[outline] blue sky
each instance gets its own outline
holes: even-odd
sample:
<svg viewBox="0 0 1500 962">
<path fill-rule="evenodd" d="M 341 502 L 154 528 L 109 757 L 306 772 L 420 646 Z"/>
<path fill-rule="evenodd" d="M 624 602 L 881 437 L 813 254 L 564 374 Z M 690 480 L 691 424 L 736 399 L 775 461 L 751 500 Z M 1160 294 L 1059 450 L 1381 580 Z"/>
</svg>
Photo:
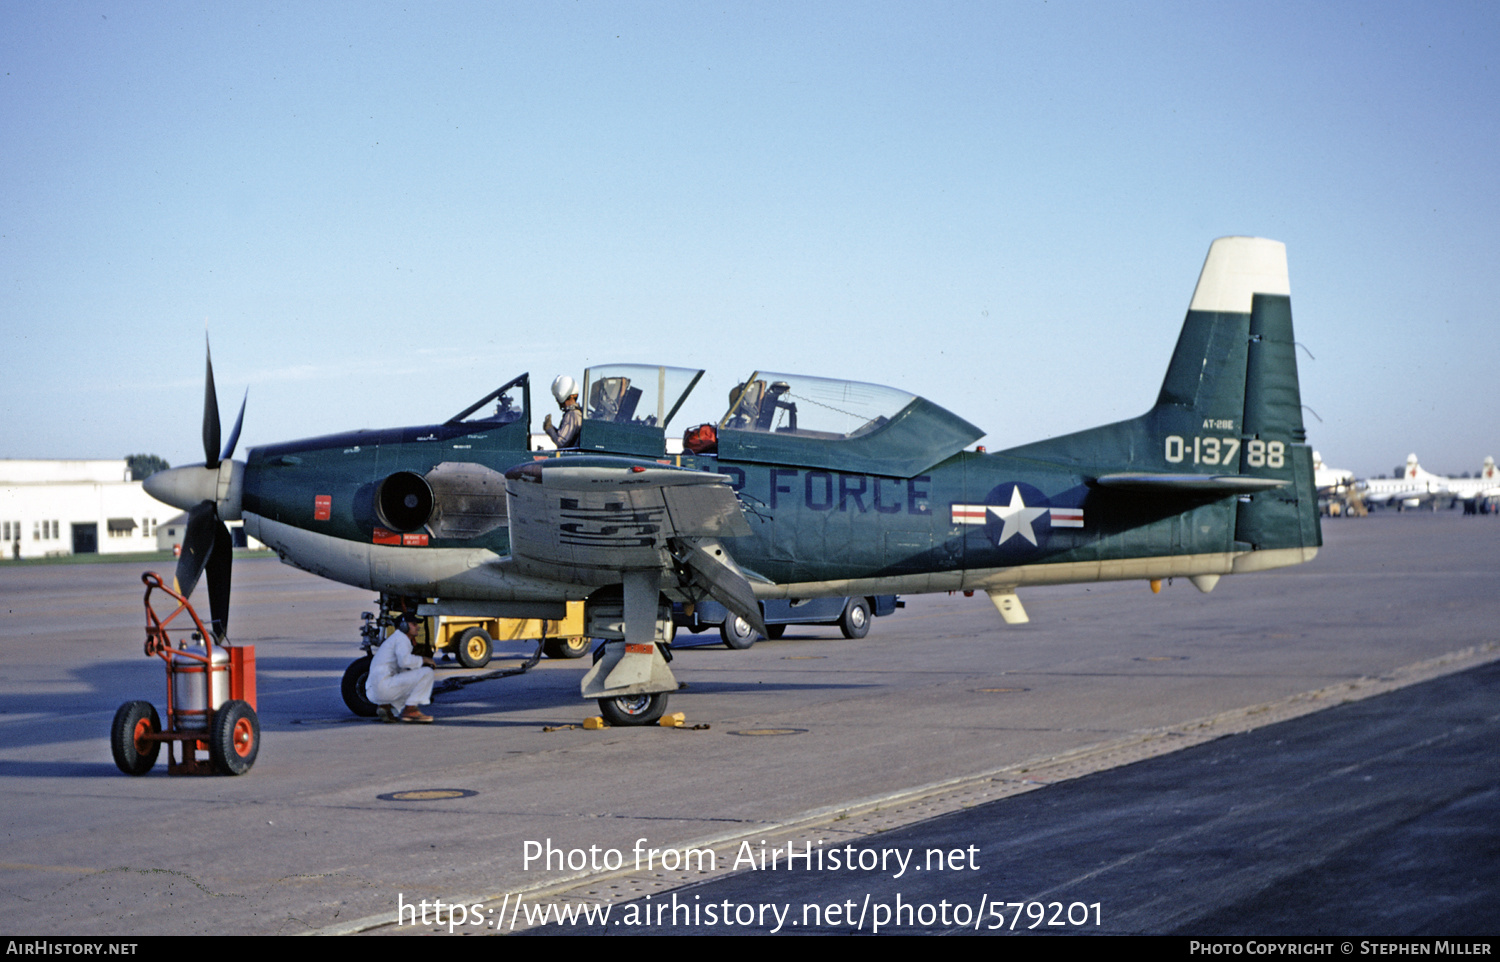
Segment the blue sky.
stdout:
<svg viewBox="0 0 1500 962">
<path fill-rule="evenodd" d="M 524 369 L 541 384 L 589 365 L 629 360 L 710 369 L 675 428 L 718 416 L 729 387 L 755 367 L 890 383 L 933 399 L 986 429 L 991 450 L 1141 413 L 1153 401 L 1204 254 L 1214 236 L 1251 233 L 1287 242 L 1310 438 L 1329 463 L 1364 475 L 1387 472 L 1415 450 L 1430 470 L 1460 473 L 1499 451 L 1495 379 L 1500 13 L 1487 4 L 1067 3 L 588 3 L 294 4 L 0 3 L 0 322 L 5 340 L 0 457 L 116 457 L 147 450 L 179 463 L 200 460 L 203 332 L 210 331 L 225 422 L 248 387 L 244 446 L 361 427 L 440 421 Z"/>
</svg>

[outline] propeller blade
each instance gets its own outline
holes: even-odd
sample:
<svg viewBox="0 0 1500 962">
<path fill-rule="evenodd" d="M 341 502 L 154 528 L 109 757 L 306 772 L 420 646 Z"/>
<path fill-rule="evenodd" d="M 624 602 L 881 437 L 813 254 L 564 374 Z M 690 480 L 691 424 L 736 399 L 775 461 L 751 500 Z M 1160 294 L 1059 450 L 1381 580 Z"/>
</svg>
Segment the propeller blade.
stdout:
<svg viewBox="0 0 1500 962">
<path fill-rule="evenodd" d="M 226 638 L 230 598 L 231 574 L 233 555 L 232 538 L 226 525 L 215 516 L 214 538 L 206 569 L 212 628 L 217 640 Z"/>
<path fill-rule="evenodd" d="M 174 579 L 174 590 L 185 598 L 190 596 L 204 570 L 217 541 L 215 528 L 223 526 L 218 520 L 216 506 L 213 501 L 205 500 L 191 508 Z"/>
<path fill-rule="evenodd" d="M 205 334 L 207 364 L 206 369 L 205 400 L 202 430 L 205 456 L 205 465 L 210 468 L 217 468 L 220 462 L 219 454 L 220 448 L 220 424 L 218 407 L 214 383 L 210 349 Z"/>
<path fill-rule="evenodd" d="M 248 389 L 242 401 L 242 405 L 229 438 L 220 456 L 221 461 L 231 459 L 240 434 L 248 397 Z"/>
</svg>

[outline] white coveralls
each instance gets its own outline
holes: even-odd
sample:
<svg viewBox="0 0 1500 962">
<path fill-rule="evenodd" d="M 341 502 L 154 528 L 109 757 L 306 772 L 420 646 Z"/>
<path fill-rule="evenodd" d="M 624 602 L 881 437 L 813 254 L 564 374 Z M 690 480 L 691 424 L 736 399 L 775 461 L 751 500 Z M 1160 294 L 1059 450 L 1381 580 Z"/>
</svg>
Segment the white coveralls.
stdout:
<svg viewBox="0 0 1500 962">
<path fill-rule="evenodd" d="M 422 658 L 413 653 L 411 639 L 399 629 L 386 639 L 375 651 L 366 682 L 366 695 L 372 703 L 391 705 L 398 715 L 408 705 L 424 705 L 430 703 L 435 677 L 434 669 L 424 665 Z"/>
</svg>

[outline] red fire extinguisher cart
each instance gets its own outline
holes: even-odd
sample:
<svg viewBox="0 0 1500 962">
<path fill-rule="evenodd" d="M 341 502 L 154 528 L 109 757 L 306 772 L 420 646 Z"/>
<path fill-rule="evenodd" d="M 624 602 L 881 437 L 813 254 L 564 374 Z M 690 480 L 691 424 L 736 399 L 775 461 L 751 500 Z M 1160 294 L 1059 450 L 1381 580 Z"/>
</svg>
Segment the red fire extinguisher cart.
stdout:
<svg viewBox="0 0 1500 962">
<path fill-rule="evenodd" d="M 143 775 L 153 767 L 164 743 L 168 747 L 168 774 L 243 774 L 253 766 L 259 750 L 260 728 L 256 711 L 255 659 L 253 646 L 228 646 L 207 630 L 186 598 L 165 586 L 158 575 L 149 571 L 141 576 L 145 585 L 146 655 L 160 657 L 165 664 L 167 681 L 166 726 L 162 727 L 155 707 L 147 700 L 128 701 L 117 710 L 111 730 L 112 753 L 117 766 L 128 775 Z M 153 592 L 161 592 L 154 601 L 162 607 L 176 606 L 163 618 L 153 606 Z"/>
</svg>

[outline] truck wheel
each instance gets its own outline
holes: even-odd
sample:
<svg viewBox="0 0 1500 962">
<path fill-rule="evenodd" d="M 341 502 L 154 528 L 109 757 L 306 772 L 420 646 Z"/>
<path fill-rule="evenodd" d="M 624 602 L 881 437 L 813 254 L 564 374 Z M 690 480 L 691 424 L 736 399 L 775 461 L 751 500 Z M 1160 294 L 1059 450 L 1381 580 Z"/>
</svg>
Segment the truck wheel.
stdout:
<svg viewBox="0 0 1500 962">
<path fill-rule="evenodd" d="M 871 616 L 868 601 L 862 597 L 856 597 L 849 600 L 839 622 L 841 630 L 845 637 L 851 639 L 859 639 L 864 637 L 869 633 Z"/>
<path fill-rule="evenodd" d="M 482 668 L 488 664 L 492 655 L 492 639 L 484 629 L 477 627 L 471 627 L 463 632 L 458 639 L 456 647 L 458 660 L 466 668 Z"/>
<path fill-rule="evenodd" d="M 145 740 L 144 736 L 161 731 L 159 717 L 151 703 L 138 700 L 123 704 L 117 711 L 112 724 L 111 739 L 112 753 L 117 766 L 124 773 L 135 776 L 143 775 L 153 767 L 160 753 L 161 741 Z"/>
<path fill-rule="evenodd" d="M 782 638 L 784 636 L 787 626 L 784 624 L 767 624 L 767 638 L 774 640 Z"/>
<path fill-rule="evenodd" d="M 573 637 L 549 638 L 543 642 L 543 650 L 547 657 L 555 659 L 575 659 L 584 657 L 590 653 L 592 646 L 592 639 L 581 636 Z"/>
<path fill-rule="evenodd" d="M 629 695 L 597 699 L 603 717 L 610 725 L 624 727 L 649 725 L 657 721 L 665 711 L 668 701 L 668 692 Z"/>
<path fill-rule="evenodd" d="M 722 624 L 720 628 L 720 634 L 726 646 L 732 649 L 741 650 L 750 648 L 757 639 L 758 635 L 750 625 L 741 617 L 731 613 Z"/>
<path fill-rule="evenodd" d="M 216 769 L 225 774 L 238 775 L 245 773 L 252 767 L 258 754 L 260 731 L 257 715 L 247 702 L 240 700 L 229 700 L 215 713 L 210 740 L 210 755 Z"/>
<path fill-rule="evenodd" d="M 366 718 L 375 717 L 377 713 L 377 706 L 368 699 L 365 686 L 373 656 L 367 655 L 351 663 L 345 671 L 341 685 L 341 694 L 348 709 L 357 716 Z"/>
</svg>

